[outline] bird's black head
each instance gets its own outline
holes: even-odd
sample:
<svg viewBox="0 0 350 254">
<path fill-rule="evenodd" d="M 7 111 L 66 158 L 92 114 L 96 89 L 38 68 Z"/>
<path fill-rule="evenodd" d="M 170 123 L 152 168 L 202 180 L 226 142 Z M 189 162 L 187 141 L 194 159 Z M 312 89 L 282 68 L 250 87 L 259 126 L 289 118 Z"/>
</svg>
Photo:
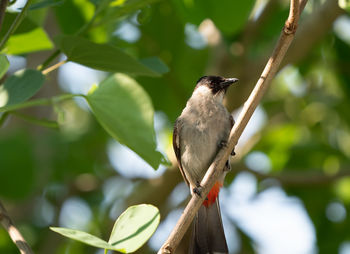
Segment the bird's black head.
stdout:
<svg viewBox="0 0 350 254">
<path fill-rule="evenodd" d="M 213 94 L 217 94 L 218 92 L 223 91 L 226 93 L 227 90 L 230 85 L 238 81 L 238 79 L 234 78 L 225 78 L 218 76 L 202 76 L 197 82 L 196 88 L 200 87 L 201 86 L 206 86 L 211 89 L 211 90 Z"/>
</svg>

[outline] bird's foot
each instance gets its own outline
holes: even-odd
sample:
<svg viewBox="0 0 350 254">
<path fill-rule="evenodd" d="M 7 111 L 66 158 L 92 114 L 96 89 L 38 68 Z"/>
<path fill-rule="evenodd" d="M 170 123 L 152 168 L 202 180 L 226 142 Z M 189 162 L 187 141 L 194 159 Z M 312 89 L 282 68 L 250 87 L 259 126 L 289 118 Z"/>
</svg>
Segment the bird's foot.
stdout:
<svg viewBox="0 0 350 254">
<path fill-rule="evenodd" d="M 227 141 L 226 140 L 222 140 L 218 143 L 218 147 L 221 149 L 225 147 L 227 147 Z"/>
<path fill-rule="evenodd" d="M 235 150 L 234 148 L 231 152 L 231 155 L 234 156 L 236 155 Z"/>
<path fill-rule="evenodd" d="M 230 171 L 231 169 L 231 167 L 228 159 L 225 164 L 224 171 Z"/>
<path fill-rule="evenodd" d="M 193 193 L 194 193 L 200 197 L 201 197 L 202 189 L 203 189 L 201 185 L 200 187 L 200 183 L 197 181 L 196 185 L 197 186 L 192 189 Z"/>
</svg>

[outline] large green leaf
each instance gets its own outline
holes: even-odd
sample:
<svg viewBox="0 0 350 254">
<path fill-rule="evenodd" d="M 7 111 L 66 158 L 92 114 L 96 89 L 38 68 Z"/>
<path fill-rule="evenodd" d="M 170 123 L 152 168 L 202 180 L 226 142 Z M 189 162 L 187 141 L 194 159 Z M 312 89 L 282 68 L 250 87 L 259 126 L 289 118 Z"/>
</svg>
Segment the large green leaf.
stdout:
<svg viewBox="0 0 350 254">
<path fill-rule="evenodd" d="M 7 71 L 9 67 L 9 62 L 6 56 L 2 54 L 0 54 L 0 80 Z"/>
<path fill-rule="evenodd" d="M 24 19 L 15 32 L 9 39 L 5 46 L 4 51 L 9 54 L 23 54 L 38 51 L 51 49 L 54 46 L 50 39 L 42 28 L 35 24 L 32 20 L 28 18 L 24 18 Z M 0 33 L 0 38 L 2 38 L 8 30 L 16 18 L 16 14 L 6 13 L 4 23 Z"/>
<path fill-rule="evenodd" d="M 235 33 L 241 29 L 247 20 L 254 4 L 255 0 L 247 0 L 243 1 L 237 0 L 220 0 L 219 2 L 215 0 L 193 0 L 189 1 L 185 0 L 174 0 L 173 2 L 176 8 L 184 23 L 189 22 L 198 25 L 206 18 L 210 18 L 221 31 L 226 34 L 230 35 Z"/>
<path fill-rule="evenodd" d="M 137 82 L 124 74 L 115 74 L 105 80 L 94 90 L 88 94 L 87 99 L 96 117 L 100 123 L 109 134 L 121 143 L 127 146 L 139 155 L 155 169 L 158 167 L 163 157 L 156 149 L 155 133 L 153 121 L 154 115 L 154 110 L 149 96 Z"/>
<path fill-rule="evenodd" d="M 54 227 L 50 227 L 51 230 L 60 234 L 68 238 L 70 238 L 98 248 L 108 249 L 112 249 L 112 246 L 105 241 L 95 236 L 85 232 L 78 230 L 71 229 L 67 228 Z"/>
<path fill-rule="evenodd" d="M 0 88 L 0 107 L 12 105 L 17 104 L 23 102 L 27 100 L 37 93 L 43 84 L 45 79 L 41 72 L 34 70 L 27 69 L 23 70 L 17 72 L 6 80 L 6 82 Z"/>
<path fill-rule="evenodd" d="M 80 30 L 92 17 L 94 13 L 95 9 L 94 5 L 93 5 L 92 1 L 86 0 L 64 0 L 62 4 L 53 8 L 56 18 L 58 24 L 63 34 L 74 34 Z"/>
<path fill-rule="evenodd" d="M 143 245 L 152 235 L 155 231 L 160 221 L 159 209 L 151 205 L 142 204 L 129 207 L 127 210 L 122 213 L 115 223 L 108 243 L 105 241 L 91 234 L 78 230 L 55 227 L 50 227 L 50 229 L 64 236 L 84 243 L 96 247 L 105 249 L 114 250 L 124 253 L 130 253 L 135 251 Z"/>
<path fill-rule="evenodd" d="M 158 68 L 160 60 L 158 60 L 158 64 L 154 65 L 154 59 L 150 67 L 146 66 L 114 46 L 107 44 L 97 44 L 83 38 L 75 36 L 63 36 L 58 38 L 58 44 L 61 49 L 67 56 L 69 61 L 72 61 L 95 69 L 113 72 L 120 72 L 132 74 L 152 76 L 158 76 L 167 71 L 167 68 L 164 69 L 164 63 L 162 68 Z"/>
<path fill-rule="evenodd" d="M 124 253 L 130 253 L 135 251 L 143 245 L 152 235 L 155 231 L 159 223 L 160 219 L 160 215 L 159 211 L 155 206 L 143 204 L 129 207 L 117 220 L 114 226 L 108 243 L 112 245 L 114 249 Z"/>
</svg>

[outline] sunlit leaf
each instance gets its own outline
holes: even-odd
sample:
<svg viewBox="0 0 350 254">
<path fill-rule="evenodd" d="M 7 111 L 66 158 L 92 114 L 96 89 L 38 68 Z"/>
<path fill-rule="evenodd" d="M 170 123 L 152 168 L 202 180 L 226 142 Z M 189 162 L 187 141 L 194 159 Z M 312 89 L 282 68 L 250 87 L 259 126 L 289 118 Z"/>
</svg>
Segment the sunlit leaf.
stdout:
<svg viewBox="0 0 350 254">
<path fill-rule="evenodd" d="M 129 207 L 116 221 L 114 226 L 108 243 L 113 246 L 113 249 L 117 250 L 124 253 L 130 253 L 135 251 L 143 245 L 152 235 L 155 231 L 159 223 L 160 219 L 160 215 L 159 211 L 155 206 L 143 204 Z"/>
<path fill-rule="evenodd" d="M 338 0 L 338 3 L 340 7 L 348 12 L 350 12 L 350 0 Z"/>
<path fill-rule="evenodd" d="M 160 69 L 163 72 L 158 72 L 153 69 L 148 67 L 117 48 L 108 44 L 97 44 L 83 38 L 74 36 L 63 36 L 58 39 L 58 45 L 67 56 L 69 60 L 96 69 L 105 71 L 116 72 L 152 76 L 158 76 L 164 72 L 164 67 Z"/>
<path fill-rule="evenodd" d="M 135 251 L 143 245 L 152 235 L 155 231 L 160 221 L 159 209 L 151 205 L 142 204 L 142 205 L 131 206 L 119 216 L 115 223 L 108 243 L 105 241 L 93 235 L 79 230 L 57 227 L 50 227 L 51 230 L 71 239 L 76 240 L 95 247 L 100 248 L 118 251 L 124 253 L 130 253 Z"/>
<path fill-rule="evenodd" d="M 17 104 L 23 102 L 27 100 L 37 93 L 43 84 L 45 79 L 41 72 L 34 70 L 27 69 L 23 70 L 17 72 L 6 80 L 6 82 L 0 88 L 0 107 L 12 105 Z"/>
<path fill-rule="evenodd" d="M 85 232 L 78 230 L 71 229 L 67 228 L 55 227 L 50 227 L 51 230 L 60 234 L 68 238 L 73 239 L 98 248 L 108 249 L 112 249 L 113 248 L 110 244 L 103 240 L 95 236 Z"/>
<path fill-rule="evenodd" d="M 124 74 L 115 74 L 106 79 L 96 88 L 88 94 L 87 99 L 96 117 L 100 123 L 109 134 L 121 143 L 127 146 L 139 155 L 155 169 L 158 167 L 163 157 L 156 149 L 156 144 L 154 126 L 154 110 L 149 96 L 137 82 Z"/>
<path fill-rule="evenodd" d="M 9 67 L 9 62 L 6 56 L 2 54 L 0 54 L 0 80 L 7 71 Z"/>
<path fill-rule="evenodd" d="M 26 33 L 12 35 L 9 39 L 6 45 L 5 51 L 9 54 L 21 54 L 38 51 L 44 50 L 48 50 L 53 48 L 53 45 L 51 41 L 43 29 L 39 27 L 36 28 Z"/>
<path fill-rule="evenodd" d="M 29 18 L 24 18 L 24 19 L 16 30 L 14 34 L 8 40 L 3 51 L 9 54 L 23 54 L 38 51 L 51 49 L 53 46 L 53 44 L 48 36 L 44 30 L 36 24 Z M 16 14 L 10 13 L 6 13 L 3 25 L 0 31 L 0 38 L 2 38 L 8 30 L 16 18 Z"/>
</svg>

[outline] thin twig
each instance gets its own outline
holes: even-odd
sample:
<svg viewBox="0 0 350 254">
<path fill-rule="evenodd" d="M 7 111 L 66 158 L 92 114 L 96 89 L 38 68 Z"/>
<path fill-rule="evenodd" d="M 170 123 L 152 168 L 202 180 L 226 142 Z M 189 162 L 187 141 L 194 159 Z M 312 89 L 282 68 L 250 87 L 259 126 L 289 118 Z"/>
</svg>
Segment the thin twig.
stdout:
<svg viewBox="0 0 350 254">
<path fill-rule="evenodd" d="M 291 0 L 291 4 L 289 16 L 281 33 L 280 38 L 263 72 L 256 85 L 245 104 L 236 122 L 231 131 L 227 147 L 220 150 L 204 177 L 200 185 L 203 187 L 201 197 L 197 195 L 192 195 L 192 197 L 166 242 L 163 245 L 157 254 L 169 254 L 174 253 L 176 248 L 190 225 L 196 213 L 210 190 L 221 174 L 228 157 L 236 145 L 249 120 L 267 89 L 271 80 L 276 73 L 283 58 L 294 37 L 296 30 L 299 17 L 299 0 Z"/>
<path fill-rule="evenodd" d="M 76 97 L 80 96 L 81 97 L 86 97 L 85 95 L 81 94 L 60 94 L 62 95 L 55 96 L 51 98 L 43 98 L 32 100 L 26 101 L 22 103 L 4 106 L 0 108 L 0 113 L 12 111 L 22 109 L 36 106 L 51 105 L 56 103 L 62 101 Z"/>
<path fill-rule="evenodd" d="M 24 238 L 23 237 L 20 232 L 15 226 L 8 214 L 5 208 L 1 202 L 0 200 L 0 222 L 4 228 L 5 228 L 13 242 L 15 243 L 21 254 L 33 254 L 33 252 L 31 248 Z"/>
<path fill-rule="evenodd" d="M 8 4 L 8 0 L 0 0 L 0 30 L 1 32 L 1 27 L 3 22 L 6 10 Z"/>
<path fill-rule="evenodd" d="M 27 2 L 21 11 L 16 17 L 14 21 L 10 27 L 8 31 L 5 35 L 0 44 L 0 49 L 2 49 L 3 48 L 10 37 L 16 30 L 21 23 L 23 19 L 25 16 L 27 10 L 30 5 L 32 0 L 28 0 Z"/>
<path fill-rule="evenodd" d="M 67 61 L 68 60 L 63 60 L 53 65 L 42 71 L 42 74 L 45 75 L 46 75 L 50 72 L 58 68 L 62 65 L 66 63 Z"/>
</svg>

